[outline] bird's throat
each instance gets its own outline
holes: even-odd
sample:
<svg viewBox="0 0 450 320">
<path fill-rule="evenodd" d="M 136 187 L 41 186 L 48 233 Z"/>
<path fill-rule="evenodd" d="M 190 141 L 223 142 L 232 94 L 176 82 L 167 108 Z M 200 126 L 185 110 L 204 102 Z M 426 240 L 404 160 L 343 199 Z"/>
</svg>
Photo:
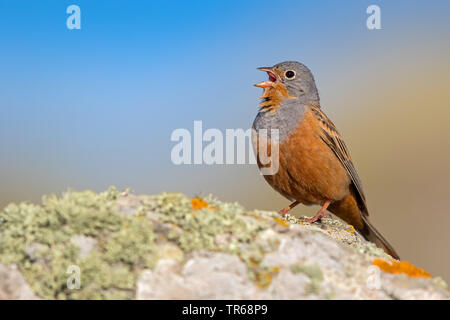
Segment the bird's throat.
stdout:
<svg viewBox="0 0 450 320">
<path fill-rule="evenodd" d="M 269 111 L 270 113 L 274 113 L 276 109 L 280 108 L 280 104 L 284 99 L 291 98 L 295 97 L 290 96 L 288 91 L 284 84 L 280 82 L 274 82 L 272 86 L 265 88 L 263 95 L 259 98 L 263 101 L 259 104 L 260 112 L 265 112 Z"/>
</svg>

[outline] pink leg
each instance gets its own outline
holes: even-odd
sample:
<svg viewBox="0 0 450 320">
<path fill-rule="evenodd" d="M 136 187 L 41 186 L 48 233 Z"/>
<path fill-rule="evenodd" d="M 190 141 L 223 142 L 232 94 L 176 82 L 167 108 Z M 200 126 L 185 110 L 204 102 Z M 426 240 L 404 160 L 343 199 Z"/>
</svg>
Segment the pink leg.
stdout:
<svg viewBox="0 0 450 320">
<path fill-rule="evenodd" d="M 279 211 L 278 214 L 281 214 L 279 215 L 283 216 L 300 203 L 299 201 L 296 201 L 292 203 L 288 206 Z"/>
<path fill-rule="evenodd" d="M 303 221 L 311 223 L 313 223 L 322 219 L 323 218 L 331 218 L 331 216 L 327 213 L 325 212 L 330 204 L 332 202 L 329 200 L 327 200 L 322 207 L 316 214 L 314 217 L 310 218 L 303 218 Z"/>
</svg>

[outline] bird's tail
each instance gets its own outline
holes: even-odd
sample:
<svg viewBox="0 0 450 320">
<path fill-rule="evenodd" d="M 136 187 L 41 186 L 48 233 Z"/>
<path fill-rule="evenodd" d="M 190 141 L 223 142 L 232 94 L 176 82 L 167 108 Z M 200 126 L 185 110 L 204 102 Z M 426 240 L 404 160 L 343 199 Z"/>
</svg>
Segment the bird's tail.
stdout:
<svg viewBox="0 0 450 320">
<path fill-rule="evenodd" d="M 379 247 L 383 249 L 386 253 L 390 255 L 394 258 L 398 260 L 400 260 L 400 258 L 394 249 L 389 243 L 375 228 L 370 222 L 367 217 L 362 214 L 362 218 L 364 225 L 363 230 L 359 230 L 366 240 L 370 241 L 377 245 Z"/>
</svg>

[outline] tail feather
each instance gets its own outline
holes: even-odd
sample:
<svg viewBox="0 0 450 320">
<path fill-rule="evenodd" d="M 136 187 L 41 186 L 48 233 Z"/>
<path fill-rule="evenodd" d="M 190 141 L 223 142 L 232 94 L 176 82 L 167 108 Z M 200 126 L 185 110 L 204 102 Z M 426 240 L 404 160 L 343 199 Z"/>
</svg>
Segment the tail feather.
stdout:
<svg viewBox="0 0 450 320">
<path fill-rule="evenodd" d="M 384 250 L 387 254 L 391 255 L 394 259 L 400 260 L 399 256 L 394 249 L 389 243 L 375 228 L 370 222 L 368 219 L 368 217 L 363 214 L 361 214 L 364 225 L 363 229 L 360 230 L 361 234 L 363 235 L 365 239 L 372 242 Z"/>
</svg>

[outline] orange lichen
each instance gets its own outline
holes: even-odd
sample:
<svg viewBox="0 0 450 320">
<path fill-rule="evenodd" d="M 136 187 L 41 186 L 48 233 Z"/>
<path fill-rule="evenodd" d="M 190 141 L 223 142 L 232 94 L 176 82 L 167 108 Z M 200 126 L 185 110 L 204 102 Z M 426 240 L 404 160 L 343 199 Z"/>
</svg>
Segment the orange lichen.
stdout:
<svg viewBox="0 0 450 320">
<path fill-rule="evenodd" d="M 191 204 L 193 209 L 195 210 L 199 210 L 204 208 L 213 209 L 214 209 L 214 207 L 210 205 L 204 200 L 200 198 L 196 197 L 198 198 L 195 198 L 191 199 Z"/>
<path fill-rule="evenodd" d="M 385 272 L 395 274 L 399 274 L 403 273 L 411 277 L 420 277 L 431 278 L 430 274 L 424 270 L 415 266 L 407 261 L 398 261 L 392 260 L 389 262 L 385 260 L 381 259 L 373 259 L 375 260 L 371 263 L 376 266 L 381 270 Z"/>
<path fill-rule="evenodd" d="M 263 289 L 269 286 L 271 283 L 273 279 L 273 273 L 269 271 L 264 271 L 260 270 L 255 273 L 256 280 L 256 284 L 259 288 Z"/>
<path fill-rule="evenodd" d="M 262 274 L 258 274 L 258 279 L 256 283 L 258 287 L 263 288 L 267 288 L 265 287 L 269 286 L 272 281 L 273 277 L 272 276 L 269 272 L 263 272 Z"/>
<path fill-rule="evenodd" d="M 260 216 L 254 213 L 250 213 L 249 215 L 254 218 L 258 220 L 262 219 L 261 218 Z"/>
<path fill-rule="evenodd" d="M 348 232 L 354 234 L 355 233 L 355 229 L 353 225 L 348 225 L 349 228 L 347 230 Z"/>
<path fill-rule="evenodd" d="M 278 225 L 280 225 L 286 228 L 289 228 L 289 222 L 283 219 L 278 217 L 274 217 L 274 219 Z"/>
</svg>

